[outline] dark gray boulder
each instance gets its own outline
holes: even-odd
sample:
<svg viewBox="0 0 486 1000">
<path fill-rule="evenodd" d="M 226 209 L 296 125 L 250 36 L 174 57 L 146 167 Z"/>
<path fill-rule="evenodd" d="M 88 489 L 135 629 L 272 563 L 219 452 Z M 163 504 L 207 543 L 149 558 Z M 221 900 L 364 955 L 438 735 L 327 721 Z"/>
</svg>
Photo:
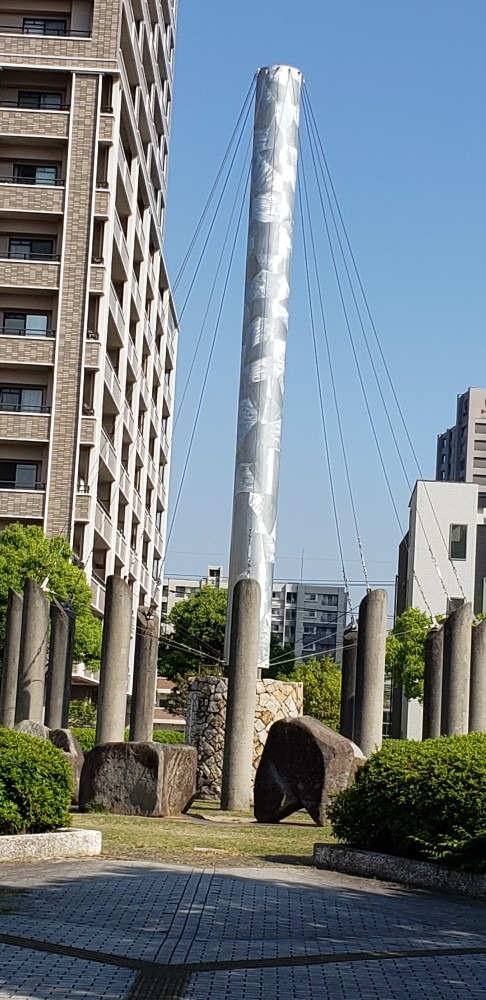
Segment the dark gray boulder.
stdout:
<svg viewBox="0 0 486 1000">
<path fill-rule="evenodd" d="M 327 820 L 327 807 L 332 794 L 345 788 L 352 782 L 357 768 L 365 759 L 361 751 L 354 743 L 313 718 L 305 716 L 298 718 L 274 722 L 270 730 L 256 775 L 254 791 L 254 815 L 258 822 L 276 823 L 302 808 L 306 809 L 317 825 L 324 825 Z"/>
<path fill-rule="evenodd" d="M 188 809 L 196 795 L 197 754 L 195 748 L 182 745 L 134 742 L 100 744 L 86 754 L 81 776 L 79 798 L 80 809 L 99 808 L 115 814 L 154 816 L 160 817 L 178 815 Z"/>
</svg>

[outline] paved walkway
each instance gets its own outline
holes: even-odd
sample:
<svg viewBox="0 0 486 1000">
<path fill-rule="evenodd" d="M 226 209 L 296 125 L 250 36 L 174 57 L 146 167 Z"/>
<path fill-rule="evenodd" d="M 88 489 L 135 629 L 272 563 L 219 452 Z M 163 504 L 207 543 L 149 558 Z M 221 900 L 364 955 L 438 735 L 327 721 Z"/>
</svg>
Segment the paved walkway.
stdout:
<svg viewBox="0 0 486 1000">
<path fill-rule="evenodd" d="M 89 860 L 0 867 L 0 1000 L 83 1000 L 313 1000 L 410 1000 L 447 1000 L 486 997 L 486 906 L 308 869 L 188 869 L 153 864 Z"/>
</svg>

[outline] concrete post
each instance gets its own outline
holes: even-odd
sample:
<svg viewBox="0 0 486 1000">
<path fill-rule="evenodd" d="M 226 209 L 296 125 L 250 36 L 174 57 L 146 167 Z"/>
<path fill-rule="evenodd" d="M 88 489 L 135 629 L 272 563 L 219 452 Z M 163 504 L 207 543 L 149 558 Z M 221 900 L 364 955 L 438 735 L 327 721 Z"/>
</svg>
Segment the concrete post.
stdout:
<svg viewBox="0 0 486 1000">
<path fill-rule="evenodd" d="M 353 739 L 367 757 L 382 745 L 384 688 L 387 602 L 386 590 L 378 589 L 368 593 L 361 602 L 359 611 L 358 632 L 354 730 Z"/>
<path fill-rule="evenodd" d="M 486 732 L 486 619 L 478 623 L 472 630 L 471 672 L 470 679 L 469 726 L 469 732 Z"/>
<path fill-rule="evenodd" d="M 353 734 L 355 703 L 358 628 L 354 626 L 344 632 L 343 637 L 341 702 L 340 711 L 340 733 L 349 739 L 353 740 Z"/>
<path fill-rule="evenodd" d="M 75 616 L 53 602 L 51 606 L 51 630 L 49 652 L 49 660 L 46 687 L 46 700 L 45 723 L 51 729 L 68 728 L 73 654 Z"/>
<path fill-rule="evenodd" d="M 442 688 L 441 719 L 441 733 L 445 735 L 465 734 L 468 730 L 471 647 L 472 641 L 472 603 L 465 603 L 449 615 L 444 625 L 443 679 Z"/>
<path fill-rule="evenodd" d="M 251 772 L 252 768 L 258 657 L 259 653 L 261 588 L 257 580 L 243 579 L 237 582 L 233 591 L 227 704 L 222 782 L 221 809 L 227 810 L 249 811 L 251 800 Z"/>
<path fill-rule="evenodd" d="M 13 728 L 15 721 L 15 712 L 18 682 L 20 644 L 22 617 L 23 600 L 21 596 L 10 588 L 8 592 L 6 619 L 6 628 L 3 659 L 3 668 L 0 691 L 0 726 L 7 728 Z"/>
<path fill-rule="evenodd" d="M 129 661 L 132 609 L 132 594 L 129 585 L 120 577 L 112 575 L 107 578 L 100 672 L 100 681 L 95 744 L 114 742 L 123 742 L 124 738 Z"/>
<path fill-rule="evenodd" d="M 425 643 L 424 689 L 422 739 L 434 739 L 440 737 L 441 725 L 441 710 L 443 667 L 443 652 L 444 632 L 443 628 L 433 628 L 427 635 Z"/>
<path fill-rule="evenodd" d="M 154 710 L 157 670 L 157 660 L 160 625 L 158 616 L 154 615 L 147 616 L 148 608 L 140 607 L 137 614 L 137 626 L 135 646 L 133 685 L 131 704 L 129 741 L 151 741 L 153 737 L 153 730 Z"/>
<path fill-rule="evenodd" d="M 33 579 L 25 579 L 23 595 L 23 606 L 19 661 L 19 674 L 15 718 L 16 722 L 27 720 L 42 723 L 44 716 L 44 700 L 50 603 L 39 585 Z"/>
</svg>

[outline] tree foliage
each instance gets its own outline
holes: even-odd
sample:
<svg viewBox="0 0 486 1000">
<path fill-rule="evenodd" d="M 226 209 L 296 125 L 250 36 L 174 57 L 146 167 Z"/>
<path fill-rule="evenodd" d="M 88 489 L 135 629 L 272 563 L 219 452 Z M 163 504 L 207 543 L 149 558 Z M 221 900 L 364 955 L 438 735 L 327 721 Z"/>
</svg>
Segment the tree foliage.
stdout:
<svg viewBox="0 0 486 1000">
<path fill-rule="evenodd" d="M 423 689 L 425 642 L 427 634 L 432 622 L 425 612 L 415 608 L 409 608 L 398 617 L 386 643 L 386 669 L 388 674 L 396 684 L 402 684 L 407 698 L 423 698 Z"/>
<path fill-rule="evenodd" d="M 331 728 L 338 730 L 339 726 L 341 691 L 341 671 L 339 667 L 331 657 L 325 657 L 321 660 L 315 659 L 296 663 L 291 675 L 285 675 L 284 679 L 303 682 L 304 714 L 311 716 L 319 720 Z"/>
<path fill-rule="evenodd" d="M 92 594 L 85 575 L 73 562 L 74 555 L 66 539 L 62 537 L 47 538 L 38 526 L 11 523 L 0 532 L 0 646 L 3 650 L 8 589 L 12 588 L 21 593 L 27 576 L 41 585 L 47 578 L 47 589 L 59 599 L 69 601 L 72 605 L 76 615 L 74 658 L 92 668 L 98 667 L 101 648 L 101 624 L 91 611 Z"/>
<path fill-rule="evenodd" d="M 181 677 L 200 673 L 204 667 L 217 674 L 221 672 L 224 655 L 224 639 L 226 623 L 228 594 L 226 590 L 205 586 L 188 598 L 175 604 L 168 617 L 168 624 L 173 627 L 171 631 L 161 635 L 159 646 L 158 669 L 159 675 L 166 676 L 176 681 Z"/>
</svg>

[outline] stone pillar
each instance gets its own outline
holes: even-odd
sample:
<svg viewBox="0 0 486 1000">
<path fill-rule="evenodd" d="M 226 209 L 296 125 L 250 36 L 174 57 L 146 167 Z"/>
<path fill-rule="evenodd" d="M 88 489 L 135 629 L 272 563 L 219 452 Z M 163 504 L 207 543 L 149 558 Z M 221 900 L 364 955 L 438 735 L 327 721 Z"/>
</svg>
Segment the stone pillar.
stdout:
<svg viewBox="0 0 486 1000">
<path fill-rule="evenodd" d="M 428 632 L 425 643 L 424 685 L 422 740 L 440 737 L 441 721 L 442 680 L 443 672 L 443 649 L 444 631 L 442 627 L 432 629 Z"/>
<path fill-rule="evenodd" d="M 19 660 L 23 601 L 22 597 L 9 587 L 6 617 L 6 628 L 3 659 L 3 669 L 0 690 L 0 726 L 7 728 L 13 728 L 15 721 L 15 713 L 18 682 Z"/>
<path fill-rule="evenodd" d="M 233 592 L 228 684 L 228 693 L 223 764 L 221 808 L 225 810 L 249 810 L 251 803 L 251 779 L 258 657 L 259 653 L 261 588 L 257 580 L 243 579 L 236 582 Z"/>
<path fill-rule="evenodd" d="M 340 733 L 349 739 L 353 739 L 357 657 L 358 627 L 354 626 L 344 632 L 343 637 L 342 670 L 342 680 L 340 714 Z"/>
<path fill-rule="evenodd" d="M 49 660 L 46 687 L 46 700 L 45 723 L 51 729 L 67 728 L 69 723 L 69 708 L 71 687 L 75 618 L 74 614 L 52 602 L 50 615 L 51 619 L 51 630 L 49 652 Z"/>
<path fill-rule="evenodd" d="M 44 715 L 44 700 L 49 620 L 50 603 L 39 585 L 33 579 L 25 579 L 23 595 L 23 606 L 19 661 L 19 674 L 15 718 L 16 722 L 28 720 L 42 724 Z"/>
<path fill-rule="evenodd" d="M 486 619 L 479 622 L 472 630 L 471 670 L 470 681 L 469 724 L 469 731 L 486 732 Z"/>
<path fill-rule="evenodd" d="M 444 625 L 443 677 L 442 686 L 441 719 L 441 733 L 445 735 L 465 734 L 468 730 L 469 708 L 469 689 L 472 635 L 472 603 L 465 603 L 449 615 Z"/>
<path fill-rule="evenodd" d="M 368 593 L 361 602 L 359 611 L 356 680 L 355 709 L 353 740 L 360 748 L 366 757 L 382 745 L 385 660 L 387 609 L 387 594 L 385 590 L 377 589 Z"/>
<path fill-rule="evenodd" d="M 158 616 L 148 613 L 148 608 L 140 607 L 137 613 L 137 618 L 134 662 L 133 685 L 131 704 L 129 741 L 139 741 L 143 742 L 152 741 L 157 670 L 157 660 L 160 625 Z"/>
<path fill-rule="evenodd" d="M 129 661 L 132 609 L 132 594 L 129 585 L 120 577 L 112 575 L 107 578 L 100 672 L 100 681 L 95 744 L 111 742 L 122 742 L 124 738 Z"/>
</svg>

